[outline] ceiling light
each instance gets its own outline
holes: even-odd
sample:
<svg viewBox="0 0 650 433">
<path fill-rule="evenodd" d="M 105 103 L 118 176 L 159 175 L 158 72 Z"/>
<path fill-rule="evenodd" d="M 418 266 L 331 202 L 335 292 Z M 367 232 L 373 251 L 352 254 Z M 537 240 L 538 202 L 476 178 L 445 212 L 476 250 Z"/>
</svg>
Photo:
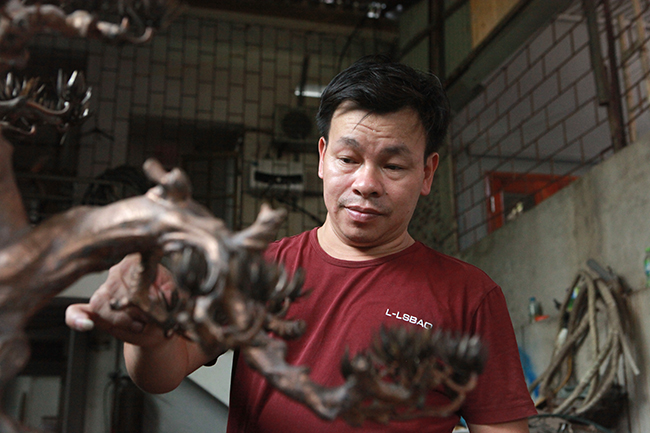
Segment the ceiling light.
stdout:
<svg viewBox="0 0 650 433">
<path fill-rule="evenodd" d="M 297 96 L 309 97 L 316 98 L 320 98 L 325 87 L 326 86 L 314 84 L 306 84 L 302 90 L 302 96 L 301 94 L 300 87 L 296 87 L 294 94 Z"/>
</svg>

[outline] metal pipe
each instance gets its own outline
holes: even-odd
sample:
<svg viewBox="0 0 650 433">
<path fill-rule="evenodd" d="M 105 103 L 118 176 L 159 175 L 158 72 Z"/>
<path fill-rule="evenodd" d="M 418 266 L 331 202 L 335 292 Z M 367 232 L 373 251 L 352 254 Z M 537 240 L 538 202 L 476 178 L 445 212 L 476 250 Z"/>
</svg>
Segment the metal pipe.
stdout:
<svg viewBox="0 0 650 433">
<path fill-rule="evenodd" d="M 647 38 L 645 25 L 639 0 L 632 0 L 632 4 L 634 9 L 634 21 L 636 25 L 638 45 L 640 50 L 641 65 L 645 79 L 646 89 L 646 97 L 650 102 L 650 58 L 648 54 L 648 50 L 645 43 Z"/>
<path fill-rule="evenodd" d="M 589 46 L 592 68 L 594 75 L 597 91 L 598 100 L 601 105 L 608 104 L 610 97 L 606 77 L 606 73 L 603 64 L 602 54 L 600 42 L 600 36 L 598 28 L 598 22 L 596 8 L 594 0 L 583 0 L 583 9 L 585 14 L 589 39 Z"/>
<path fill-rule="evenodd" d="M 443 81 L 446 74 L 445 55 L 445 15 L 444 2 L 436 0 L 429 0 L 429 27 L 433 26 L 433 30 L 430 35 L 429 40 L 429 69 Z"/>
<path fill-rule="evenodd" d="M 612 22 L 612 17 L 609 0 L 602 0 L 605 17 L 605 25 L 607 40 L 609 62 L 610 96 L 610 100 L 608 106 L 608 115 L 612 139 L 615 152 L 620 150 L 626 146 L 626 139 L 624 126 L 625 124 L 622 107 L 620 85 L 618 70 L 618 66 L 615 43 L 615 37 Z"/>
<path fill-rule="evenodd" d="M 631 79 L 629 70 L 625 63 L 622 63 L 621 67 L 623 72 L 624 88 L 626 89 L 625 96 L 628 115 L 634 110 L 634 103 L 630 88 Z M 625 28 L 624 16 L 621 13 L 618 17 L 618 22 L 620 30 L 619 44 L 621 53 L 624 53 L 630 49 L 630 45 Z M 628 125 L 630 142 L 636 142 L 636 124 L 635 120 L 631 120 Z"/>
</svg>

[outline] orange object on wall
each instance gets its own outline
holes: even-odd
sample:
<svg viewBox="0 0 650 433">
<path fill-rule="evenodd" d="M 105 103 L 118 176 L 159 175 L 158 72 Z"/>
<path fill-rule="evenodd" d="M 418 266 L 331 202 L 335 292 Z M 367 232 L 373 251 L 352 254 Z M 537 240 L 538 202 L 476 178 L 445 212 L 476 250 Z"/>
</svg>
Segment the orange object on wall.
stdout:
<svg viewBox="0 0 650 433">
<path fill-rule="evenodd" d="M 529 208 L 538 204 L 575 180 L 576 176 L 561 176 L 544 174 L 497 172 L 489 172 L 486 177 L 486 188 L 488 223 L 488 232 L 492 232 L 503 225 L 506 220 L 506 213 L 512 209 L 508 202 L 509 198 L 529 203 Z"/>
</svg>

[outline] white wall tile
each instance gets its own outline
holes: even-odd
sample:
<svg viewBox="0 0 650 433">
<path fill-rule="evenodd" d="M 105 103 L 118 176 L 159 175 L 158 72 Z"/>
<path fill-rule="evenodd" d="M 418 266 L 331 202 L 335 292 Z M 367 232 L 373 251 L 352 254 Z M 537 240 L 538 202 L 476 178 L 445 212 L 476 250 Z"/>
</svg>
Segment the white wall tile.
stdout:
<svg viewBox="0 0 650 433">
<path fill-rule="evenodd" d="M 245 94 L 245 99 L 248 103 L 252 101 L 257 102 L 259 101 L 260 87 L 260 77 L 258 73 L 246 73 Z"/>
<path fill-rule="evenodd" d="M 212 83 L 214 79 L 214 68 L 215 70 L 214 61 L 214 55 L 210 54 L 201 54 L 199 61 L 199 81 Z"/>
<path fill-rule="evenodd" d="M 185 38 L 195 39 L 199 38 L 201 25 L 199 19 L 194 17 L 189 17 L 189 16 L 185 18 Z"/>
<path fill-rule="evenodd" d="M 212 107 L 213 87 L 212 83 L 202 83 L 198 85 L 198 90 L 197 109 L 200 111 L 211 111 Z"/>
<path fill-rule="evenodd" d="M 217 23 L 217 41 L 222 42 L 230 41 L 232 28 L 232 23 L 225 21 L 221 21 Z"/>
<path fill-rule="evenodd" d="M 227 120 L 228 114 L 228 104 L 226 99 L 218 98 L 213 100 L 213 120 L 222 122 Z"/>
<path fill-rule="evenodd" d="M 165 108 L 180 108 L 181 92 L 181 79 L 173 79 L 171 78 L 166 81 L 165 94 Z"/>
<path fill-rule="evenodd" d="M 116 95 L 117 85 L 117 72 L 110 70 L 104 70 L 101 75 L 101 79 L 100 84 L 98 95 L 101 99 L 114 100 Z"/>
<path fill-rule="evenodd" d="M 216 46 L 216 64 L 220 67 L 224 68 L 228 68 L 230 64 L 231 49 L 231 45 L 227 42 L 219 41 Z"/>
<path fill-rule="evenodd" d="M 169 50 L 167 54 L 167 69 L 166 73 L 167 77 L 181 78 L 183 71 L 183 51 L 179 50 Z"/>
<path fill-rule="evenodd" d="M 231 59 L 231 66 L 230 73 L 231 71 L 230 80 L 230 84 L 242 85 L 244 84 L 245 74 L 246 69 L 245 68 L 245 61 L 244 57 L 233 56 Z"/>
<path fill-rule="evenodd" d="M 151 91 L 161 93 L 165 91 L 166 66 L 164 64 L 154 63 L 151 69 L 151 76 L 150 85 Z"/>
<path fill-rule="evenodd" d="M 230 114 L 242 114 L 243 112 L 244 95 L 243 94 L 243 87 L 239 86 L 231 85 L 230 89 L 229 100 L 228 98 L 229 106 L 228 106 Z"/>
<path fill-rule="evenodd" d="M 196 98 L 193 96 L 182 96 L 181 114 L 182 119 L 194 119 L 196 116 Z"/>
<path fill-rule="evenodd" d="M 148 104 L 150 90 L 149 87 L 149 77 L 145 75 L 146 76 L 136 76 L 134 80 L 133 97 L 133 103 L 136 104 L 144 105 Z"/>
<path fill-rule="evenodd" d="M 252 127 L 256 127 L 259 122 L 259 105 L 256 103 L 246 103 L 244 111 L 244 124 Z"/>
<path fill-rule="evenodd" d="M 110 134 L 113 131 L 114 113 L 115 106 L 113 102 L 106 100 L 102 100 L 101 105 L 96 114 L 98 128 Z"/>
<path fill-rule="evenodd" d="M 162 93 L 151 93 L 150 98 L 150 114 L 156 116 L 162 116 L 164 108 L 164 103 L 165 95 Z"/>
<path fill-rule="evenodd" d="M 182 20 L 176 20 L 169 28 L 169 48 L 172 49 L 182 50 L 183 48 L 184 32 L 184 28 Z"/>
<path fill-rule="evenodd" d="M 199 39 L 189 39 L 185 41 L 183 49 L 184 56 L 183 61 L 185 65 L 197 65 L 199 60 Z"/>
<path fill-rule="evenodd" d="M 115 166 L 121 165 L 126 163 L 128 147 L 129 121 L 128 120 L 117 120 L 115 124 L 113 149 L 112 160 L 112 165 Z"/>
<path fill-rule="evenodd" d="M 168 48 L 167 39 L 161 35 L 157 35 L 157 36 L 153 38 L 151 42 L 152 46 L 152 51 L 151 60 L 157 62 L 166 62 L 167 56 L 167 50 Z"/>
<path fill-rule="evenodd" d="M 182 94 L 196 96 L 198 89 L 198 69 L 193 66 L 187 66 L 183 69 L 182 80 Z"/>
<path fill-rule="evenodd" d="M 141 46 L 137 47 L 136 51 L 135 60 L 135 74 L 146 75 L 150 74 L 151 58 L 151 45 Z"/>
<path fill-rule="evenodd" d="M 122 119 L 128 120 L 130 115 L 130 110 L 132 103 L 132 93 L 131 89 L 119 89 L 117 93 L 116 106 L 116 119 Z"/>
<path fill-rule="evenodd" d="M 118 86 L 131 88 L 133 86 L 134 70 L 134 60 L 126 58 L 122 58 L 119 63 L 118 74 Z"/>
<path fill-rule="evenodd" d="M 216 27 L 209 22 L 206 22 L 201 25 L 200 31 L 199 42 L 199 48 L 202 53 L 207 52 L 211 53 L 214 51 L 216 36 Z"/>
</svg>

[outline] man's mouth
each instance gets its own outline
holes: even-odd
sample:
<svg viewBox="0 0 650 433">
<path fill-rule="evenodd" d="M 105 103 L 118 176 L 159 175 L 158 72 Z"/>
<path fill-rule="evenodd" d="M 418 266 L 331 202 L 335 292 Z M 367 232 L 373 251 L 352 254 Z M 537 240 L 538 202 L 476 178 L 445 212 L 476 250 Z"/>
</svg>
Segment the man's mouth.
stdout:
<svg viewBox="0 0 650 433">
<path fill-rule="evenodd" d="M 383 212 L 375 208 L 353 205 L 347 205 L 343 207 L 347 212 L 350 217 L 355 221 L 360 222 L 365 222 L 374 219 L 383 215 Z"/>
</svg>

